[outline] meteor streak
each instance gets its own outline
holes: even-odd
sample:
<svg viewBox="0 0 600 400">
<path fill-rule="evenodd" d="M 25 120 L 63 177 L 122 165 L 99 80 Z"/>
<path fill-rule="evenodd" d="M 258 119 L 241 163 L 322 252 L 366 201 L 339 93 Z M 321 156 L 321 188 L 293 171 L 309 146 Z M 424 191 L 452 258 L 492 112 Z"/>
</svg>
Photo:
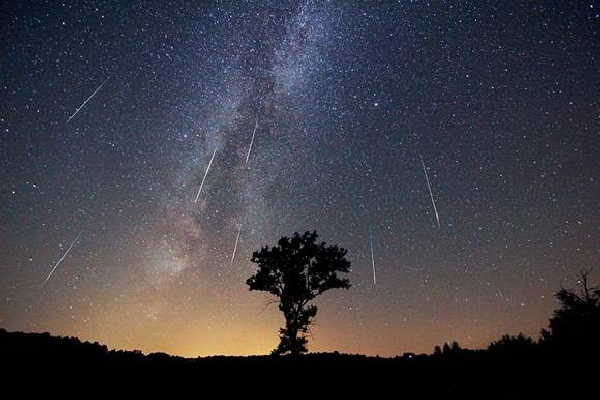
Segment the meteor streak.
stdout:
<svg viewBox="0 0 600 400">
<path fill-rule="evenodd" d="M 440 221 L 439 216 L 436 205 L 433 195 L 432 190 L 428 176 L 425 164 L 422 156 L 420 155 L 419 155 L 422 164 L 426 179 L 429 191 L 435 214 L 438 227 L 438 229 L 441 229 Z"/>
<path fill-rule="evenodd" d="M 75 115 L 77 115 L 80 110 L 85 106 L 87 102 L 91 100 L 104 85 L 108 80 L 111 77 L 107 77 L 105 81 L 101 83 L 91 95 L 83 102 L 67 120 L 67 124 Z"/>
<path fill-rule="evenodd" d="M 239 238 L 241 233 L 242 225 L 240 225 L 236 238 L 235 242 L 234 247 L 231 258 L 230 266 L 232 266 L 236 254 Z"/>
<path fill-rule="evenodd" d="M 51 277 L 56 269 L 61 263 L 64 260 L 80 237 L 81 236 L 81 232 L 80 232 L 75 239 L 71 244 L 67 250 L 59 260 L 57 261 L 45 280 L 43 284 L 45 284 Z"/>
<path fill-rule="evenodd" d="M 258 126 L 258 117 L 256 117 L 255 127 L 254 128 L 252 136 L 251 141 L 247 155 L 246 161 L 245 165 L 247 166 L 251 152 L 255 136 L 256 131 Z"/>
<path fill-rule="evenodd" d="M 371 228 L 369 228 L 369 236 L 371 255 L 372 264 L 373 276 L 373 280 L 375 286 L 376 284 L 376 274 L 374 258 L 373 241 Z"/>
<path fill-rule="evenodd" d="M 198 200 L 203 186 L 208 173 L 212 163 L 216 154 L 216 150 L 218 150 L 215 148 L 213 155 L 209 161 L 208 165 L 202 180 L 196 197 L 194 201 L 194 203 L 197 203 Z"/>
</svg>

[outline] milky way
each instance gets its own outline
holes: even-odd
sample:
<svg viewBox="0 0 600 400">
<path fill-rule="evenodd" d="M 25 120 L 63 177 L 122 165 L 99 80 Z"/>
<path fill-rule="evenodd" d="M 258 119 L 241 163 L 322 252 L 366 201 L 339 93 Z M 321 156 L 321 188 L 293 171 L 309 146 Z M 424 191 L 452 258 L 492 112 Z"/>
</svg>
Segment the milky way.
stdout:
<svg viewBox="0 0 600 400">
<path fill-rule="evenodd" d="M 556 305 L 551 293 L 562 286 L 572 286 L 578 269 L 598 265 L 600 225 L 599 59 L 599 2 L 459 2 L 270 1 L 163 3 L 132 1 L 125 4 L 96 1 L 37 5 L 18 2 L 2 6 L 4 50 L 1 119 L 0 327 L 12 330 L 44 331 L 107 343 L 113 347 L 188 355 L 268 353 L 276 345 L 282 318 L 270 297 L 249 291 L 245 281 L 253 272 L 252 252 L 296 231 L 317 230 L 322 240 L 346 248 L 352 265 L 351 290 L 322 295 L 309 350 L 394 355 L 405 351 L 430 352 L 434 346 L 455 339 L 464 347 L 481 347 L 507 333 L 537 335 Z M 58 264 L 47 284 L 39 285 Z"/>
</svg>

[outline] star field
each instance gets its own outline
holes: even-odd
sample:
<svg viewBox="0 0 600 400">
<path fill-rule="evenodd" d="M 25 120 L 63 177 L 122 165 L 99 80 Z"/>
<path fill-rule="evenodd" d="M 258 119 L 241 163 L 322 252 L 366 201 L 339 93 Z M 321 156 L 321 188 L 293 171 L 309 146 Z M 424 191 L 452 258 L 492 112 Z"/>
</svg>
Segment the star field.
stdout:
<svg viewBox="0 0 600 400">
<path fill-rule="evenodd" d="M 316 1 L 12 2 L 0 6 L 2 32 L 0 72 L 0 326 L 8 330 L 43 331 L 106 343 L 111 347 L 185 355 L 266 354 L 275 346 L 282 317 L 269 296 L 249 291 L 245 282 L 254 270 L 252 252 L 296 231 L 316 230 L 322 240 L 346 248 L 352 265 L 350 290 L 323 294 L 308 349 L 392 356 L 406 351 L 431 352 L 434 346 L 454 339 L 467 348 L 483 347 L 505 333 L 538 336 L 557 304 L 552 294 L 562 286 L 573 287 L 578 270 L 598 265 L 600 253 L 600 1 L 497 2 L 493 1 Z M 377 283 L 373 282 L 372 261 L 376 267 Z M 432 198 L 440 215 L 437 225 Z M 423 163 L 432 187 L 429 193 Z"/>
</svg>

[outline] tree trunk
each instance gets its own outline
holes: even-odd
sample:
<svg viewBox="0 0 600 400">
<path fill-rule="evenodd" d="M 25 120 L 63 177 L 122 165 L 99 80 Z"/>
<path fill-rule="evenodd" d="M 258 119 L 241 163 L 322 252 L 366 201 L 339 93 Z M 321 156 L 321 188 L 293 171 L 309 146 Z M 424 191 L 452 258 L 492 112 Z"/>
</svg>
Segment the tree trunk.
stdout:
<svg viewBox="0 0 600 400">
<path fill-rule="evenodd" d="M 289 350 L 292 355 L 296 356 L 301 353 L 301 346 L 299 346 L 298 340 L 299 322 L 298 322 L 300 311 L 293 307 L 290 312 L 285 314 L 286 320 L 286 333 L 289 345 Z"/>
</svg>

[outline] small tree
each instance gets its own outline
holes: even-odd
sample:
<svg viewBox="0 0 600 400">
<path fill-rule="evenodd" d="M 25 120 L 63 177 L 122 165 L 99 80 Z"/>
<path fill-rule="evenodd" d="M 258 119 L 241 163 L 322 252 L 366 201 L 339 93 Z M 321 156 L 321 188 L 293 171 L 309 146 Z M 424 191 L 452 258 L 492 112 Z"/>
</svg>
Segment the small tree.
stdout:
<svg viewBox="0 0 600 400">
<path fill-rule="evenodd" d="M 508 356 L 513 356 L 519 354 L 526 354 L 535 350 L 536 344 L 533 339 L 520 333 L 516 336 L 512 336 L 507 334 L 503 335 L 500 340 L 492 342 L 488 347 L 489 351 Z"/>
<path fill-rule="evenodd" d="M 302 234 L 295 233 L 292 238 L 283 237 L 278 241 L 278 245 L 272 248 L 264 247 L 259 251 L 253 253 L 251 261 L 258 264 L 258 271 L 246 281 L 251 290 L 257 290 L 269 292 L 279 298 L 279 309 L 285 316 L 285 328 L 280 328 L 280 343 L 273 353 L 278 355 L 288 353 L 296 355 L 307 351 L 307 343 L 306 334 L 311 323 L 317 312 L 317 306 L 309 303 L 317 296 L 330 289 L 351 287 L 348 280 L 338 278 L 337 272 L 349 273 L 350 263 L 345 257 L 348 251 L 337 246 L 327 246 L 325 242 L 316 243 L 318 235 L 315 231 Z"/>
<path fill-rule="evenodd" d="M 555 295 L 562 305 L 555 312 L 549 323 L 549 330 L 542 329 L 542 343 L 551 345 L 566 350 L 588 351 L 592 350 L 599 351 L 598 338 L 600 334 L 600 288 L 589 286 L 588 279 L 589 271 L 580 271 L 578 282 L 581 286 L 580 290 L 568 289 L 561 289 Z"/>
</svg>

